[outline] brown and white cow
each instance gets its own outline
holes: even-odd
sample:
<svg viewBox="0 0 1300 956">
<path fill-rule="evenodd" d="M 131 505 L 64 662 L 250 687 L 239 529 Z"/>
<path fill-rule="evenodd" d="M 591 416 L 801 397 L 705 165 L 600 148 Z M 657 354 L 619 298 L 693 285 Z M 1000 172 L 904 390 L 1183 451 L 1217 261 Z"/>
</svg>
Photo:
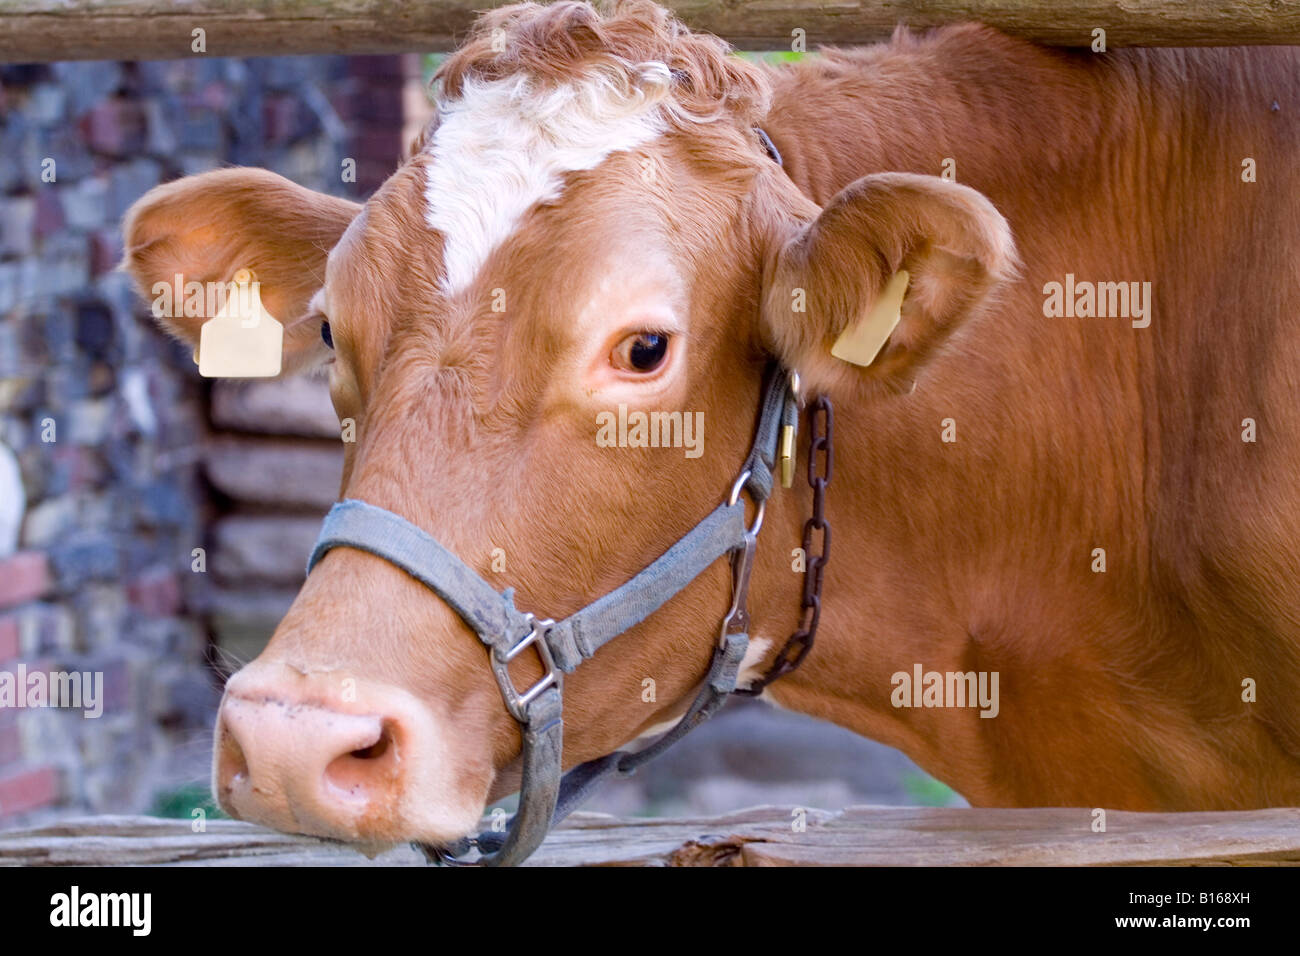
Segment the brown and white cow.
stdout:
<svg viewBox="0 0 1300 956">
<path fill-rule="evenodd" d="M 495 10 L 441 69 L 437 115 L 412 155 L 364 206 L 310 192 L 262 170 L 232 169 L 186 178 L 151 191 L 126 220 L 127 265 L 144 289 L 175 274 L 210 282 L 253 268 L 270 312 L 286 321 L 287 367 L 328 367 L 335 410 L 360 426 L 347 452 L 342 491 L 412 520 L 528 609 L 559 618 L 624 582 L 720 502 L 749 447 L 763 366 L 773 355 L 836 404 L 836 471 L 827 509 L 835 533 L 818 645 L 803 667 L 765 692 L 778 705 L 827 719 L 899 748 L 977 805 L 1066 805 L 1150 809 L 1242 808 L 1300 803 L 1300 339 L 1300 56 L 1292 49 L 1049 51 L 971 24 L 766 70 L 731 55 L 721 40 L 691 33 L 649 3 L 605 11 L 571 2 Z M 229 813 L 277 827 L 359 841 L 446 841 L 470 831 L 488 801 L 517 787 L 520 740 L 474 634 L 437 597 L 382 559 L 337 548 L 312 573 L 264 653 L 229 680 L 216 731 L 215 789 Z M 731 584 L 722 560 L 650 619 L 616 640 L 565 682 L 566 766 L 612 750 L 679 714 L 706 669 Z M 751 590 L 754 647 L 745 674 L 759 674 L 798 621 L 802 578 L 791 566 L 811 497 L 802 482 L 770 499 Z M 702 411 L 708 428 L 699 458 L 672 448 L 599 448 L 596 418 L 617 407 Z M 994 720 L 969 707 L 898 707 L 894 674 L 924 671 L 999 673 L 1000 701 Z M 900 322 L 877 361 L 863 369 L 828 352 L 900 268 L 912 275 Z M 1084 316 L 1083 283 L 1137 283 L 1128 315 Z M 767 157 L 754 126 L 776 142 L 784 169 Z M 171 331 L 194 342 L 194 320 L 174 320 Z M 642 700 L 644 678 L 656 680 L 657 703 Z"/>
</svg>

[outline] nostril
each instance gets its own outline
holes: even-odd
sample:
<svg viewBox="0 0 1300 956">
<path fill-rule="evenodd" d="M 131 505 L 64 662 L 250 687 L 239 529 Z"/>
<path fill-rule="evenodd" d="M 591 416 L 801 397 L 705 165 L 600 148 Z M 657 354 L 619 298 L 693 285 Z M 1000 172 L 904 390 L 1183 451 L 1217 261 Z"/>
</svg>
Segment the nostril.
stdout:
<svg viewBox="0 0 1300 956">
<path fill-rule="evenodd" d="M 389 783 L 395 772 L 397 751 L 395 726 L 386 720 L 379 729 L 375 740 L 334 759 L 326 768 L 324 775 L 325 782 L 336 791 L 356 800 L 368 801 Z"/>
<path fill-rule="evenodd" d="M 217 751 L 216 780 L 219 798 L 228 797 L 233 787 L 248 777 L 248 764 L 244 751 L 235 735 L 223 720 Z"/>
<path fill-rule="evenodd" d="M 386 727 L 377 742 L 367 747 L 352 751 L 349 756 L 361 760 L 382 758 L 387 752 L 390 746 L 391 738 Z"/>
</svg>

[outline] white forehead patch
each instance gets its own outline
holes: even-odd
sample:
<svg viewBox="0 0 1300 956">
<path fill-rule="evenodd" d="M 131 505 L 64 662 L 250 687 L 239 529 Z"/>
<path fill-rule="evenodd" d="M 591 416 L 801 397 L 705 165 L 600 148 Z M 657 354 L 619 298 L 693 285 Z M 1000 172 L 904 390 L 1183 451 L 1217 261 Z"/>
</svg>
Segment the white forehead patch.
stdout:
<svg viewBox="0 0 1300 956">
<path fill-rule="evenodd" d="M 606 70 L 590 74 L 582 82 L 537 92 L 526 75 L 487 82 L 468 80 L 459 98 L 439 103 L 440 123 L 426 149 L 432 160 L 428 168 L 426 222 L 444 238 L 443 292 L 454 293 L 470 284 L 492 251 L 513 233 L 523 215 L 537 203 L 558 198 L 565 173 L 595 168 L 614 152 L 633 150 L 662 134 L 666 126 L 660 104 L 669 94 L 672 76 L 666 64 L 653 62 L 640 64 L 635 77 Z"/>
</svg>

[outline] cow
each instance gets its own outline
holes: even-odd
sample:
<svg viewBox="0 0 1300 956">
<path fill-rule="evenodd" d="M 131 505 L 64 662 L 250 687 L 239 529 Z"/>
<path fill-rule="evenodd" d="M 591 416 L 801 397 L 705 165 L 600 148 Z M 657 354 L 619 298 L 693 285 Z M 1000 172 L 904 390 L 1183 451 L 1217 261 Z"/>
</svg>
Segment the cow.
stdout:
<svg viewBox="0 0 1300 956">
<path fill-rule="evenodd" d="M 824 504 L 835 542 L 823 575 L 819 637 L 800 668 L 764 686 L 761 698 L 897 747 L 976 806 L 1094 806 L 1140 810 L 1240 809 L 1300 803 L 1300 337 L 1291 323 L 1300 298 L 1300 56 L 1294 48 L 1051 50 L 969 23 L 771 67 L 746 60 L 647 1 L 600 8 L 568 0 L 489 11 L 438 71 L 435 116 L 400 167 L 364 205 L 309 191 L 266 171 L 234 168 L 189 176 L 149 191 L 125 217 L 126 266 L 145 293 L 159 281 L 227 282 L 241 268 L 256 274 L 267 311 L 284 322 L 283 374 L 326 367 L 336 414 L 357 427 L 346 448 L 340 495 L 399 514 L 524 608 L 559 619 L 611 591 L 654 561 L 724 499 L 750 447 L 765 371 L 773 361 L 799 376 L 801 396 L 834 403 L 835 461 Z M 521 736 L 474 631 L 448 604 L 390 561 L 358 548 L 334 547 L 315 566 L 263 653 L 228 680 L 215 728 L 214 790 L 227 813 L 278 828 L 372 845 L 411 840 L 443 846 L 471 832 L 487 804 L 519 788 Z M 735 582 L 722 560 L 564 679 L 564 766 L 574 766 L 649 735 L 681 715 L 704 677 Z M 802 616 L 801 539 L 814 494 L 802 479 L 771 491 L 753 563 L 742 689 L 764 676 Z M 702 416 L 698 451 L 596 438 L 620 410 Z M 882 348 L 858 363 L 832 354 L 890 288 L 906 290 Z M 513 664 L 519 688 L 541 679 L 544 663 L 530 653 Z M 166 328 L 195 345 L 203 317 L 170 316 Z M 806 427 L 796 450 L 801 474 L 811 450 Z"/>
</svg>

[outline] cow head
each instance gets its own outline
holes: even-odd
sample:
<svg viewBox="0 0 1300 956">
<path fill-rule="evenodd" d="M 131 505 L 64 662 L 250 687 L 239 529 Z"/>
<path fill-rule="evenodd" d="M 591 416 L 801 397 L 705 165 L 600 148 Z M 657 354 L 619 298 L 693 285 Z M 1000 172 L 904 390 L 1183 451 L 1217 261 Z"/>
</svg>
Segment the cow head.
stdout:
<svg viewBox="0 0 1300 956">
<path fill-rule="evenodd" d="M 125 223 L 128 268 L 146 291 L 160 280 L 226 281 L 241 267 L 257 274 L 266 308 L 285 324 L 285 369 L 327 367 L 337 415 L 356 422 L 356 442 L 347 444 L 342 493 L 394 511 L 426 530 L 498 588 L 515 587 L 518 607 L 558 619 L 623 583 L 720 503 L 749 448 L 764 365 L 774 355 L 803 374 L 807 387 L 842 397 L 899 386 L 1007 269 L 1011 252 L 1003 219 L 974 191 L 926 177 L 883 174 L 860 181 L 819 211 L 767 155 L 754 132 L 766 109 L 766 76 L 711 37 L 691 34 L 655 5 L 629 5 L 602 16 L 584 3 L 504 7 L 483 17 L 468 43 L 440 69 L 437 115 L 410 158 L 363 207 L 310 192 L 266 172 L 237 168 L 190 177 L 154 190 L 133 207 Z M 219 802 L 233 815 L 290 830 L 370 843 L 451 840 L 473 829 L 488 800 L 516 788 L 520 733 L 503 704 L 480 640 L 437 597 L 386 561 L 344 547 L 330 552 L 311 574 L 263 654 L 229 680 L 217 724 L 214 775 Z M 566 766 L 615 749 L 680 712 L 706 669 L 731 587 L 722 561 L 641 625 L 618 638 L 565 682 Z M 797 616 L 799 582 L 787 564 L 804 499 L 779 492 L 768 521 L 779 537 L 754 614 L 755 634 L 787 632 Z M 844 366 L 828 354 L 834 339 L 871 305 L 892 273 L 906 267 L 914 278 L 899 327 L 871 367 Z M 608 447 L 620 409 L 690 415 L 676 447 Z M 202 317 L 164 319 L 174 334 L 194 343 Z M 524 687 L 541 673 L 535 661 L 519 660 L 515 685 Z M 749 665 L 756 674 L 777 648 L 760 639 Z"/>
</svg>

